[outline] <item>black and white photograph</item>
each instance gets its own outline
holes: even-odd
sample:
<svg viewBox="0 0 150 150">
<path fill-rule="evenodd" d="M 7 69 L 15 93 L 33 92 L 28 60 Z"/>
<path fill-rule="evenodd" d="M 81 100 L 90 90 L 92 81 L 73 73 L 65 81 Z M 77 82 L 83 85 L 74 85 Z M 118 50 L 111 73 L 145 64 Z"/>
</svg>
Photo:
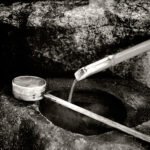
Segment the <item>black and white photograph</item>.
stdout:
<svg viewBox="0 0 150 150">
<path fill-rule="evenodd" d="M 150 0 L 0 0 L 0 150 L 150 150 Z"/>
</svg>

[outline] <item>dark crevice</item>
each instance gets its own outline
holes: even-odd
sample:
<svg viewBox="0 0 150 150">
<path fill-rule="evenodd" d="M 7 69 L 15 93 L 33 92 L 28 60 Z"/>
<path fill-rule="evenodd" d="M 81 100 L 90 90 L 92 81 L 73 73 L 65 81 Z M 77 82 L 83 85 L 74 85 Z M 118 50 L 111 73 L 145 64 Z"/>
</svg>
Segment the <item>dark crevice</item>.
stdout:
<svg viewBox="0 0 150 150">
<path fill-rule="evenodd" d="M 87 5 L 89 4 L 89 0 L 43 0 L 41 1 L 50 1 L 56 3 L 65 4 L 66 7 L 71 8 L 80 6 Z M 42 0 L 39 0 L 1 0 L 0 3 L 0 4 L 4 4 L 8 6 L 8 5 L 12 5 L 12 4 L 17 2 L 24 3 L 34 3 L 40 1 Z"/>
<path fill-rule="evenodd" d="M 20 74 L 27 73 L 28 67 L 30 66 L 29 63 L 28 55 L 30 55 L 30 50 L 26 41 L 25 36 L 26 31 L 24 30 L 19 30 L 19 29 L 6 24 L 0 24 L 1 33 L 0 36 L 0 58 L 1 80 L 3 82 L 9 82 L 13 77 L 18 75 Z"/>
</svg>

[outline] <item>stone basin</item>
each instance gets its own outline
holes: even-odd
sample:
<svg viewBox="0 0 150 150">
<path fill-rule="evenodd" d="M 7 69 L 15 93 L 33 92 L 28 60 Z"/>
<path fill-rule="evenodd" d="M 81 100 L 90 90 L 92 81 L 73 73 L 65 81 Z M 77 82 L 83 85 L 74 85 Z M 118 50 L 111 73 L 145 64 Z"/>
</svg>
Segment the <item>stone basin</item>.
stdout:
<svg viewBox="0 0 150 150">
<path fill-rule="evenodd" d="M 1 129 L 0 136 L 0 145 L 1 149 L 10 149 L 14 150 L 19 149 L 29 149 L 56 150 L 60 149 L 65 150 L 88 150 L 103 149 L 108 150 L 112 149 L 119 150 L 135 149 L 140 150 L 146 150 L 150 149 L 150 145 L 147 143 L 121 132 L 119 132 L 113 129 L 110 129 L 105 132 L 97 133 L 97 131 L 93 131 L 98 135 L 93 135 L 89 136 L 81 134 L 73 133 L 76 131 L 67 131 L 70 129 L 63 129 L 60 124 L 56 125 L 54 121 L 45 116 L 44 115 L 44 111 L 41 110 L 41 104 L 48 101 L 47 99 L 43 99 L 41 102 L 37 102 L 31 103 L 16 100 L 12 95 L 2 91 L 0 94 L 0 118 L 1 120 L 0 125 Z M 95 91 L 88 94 L 95 95 L 97 101 L 98 92 L 103 91 L 115 98 L 119 103 L 114 104 L 121 104 L 125 110 L 125 115 L 121 121 L 121 123 L 131 126 L 137 130 L 146 134 L 150 135 L 150 114 L 149 116 L 150 103 L 149 98 L 150 94 L 150 90 L 142 85 L 134 81 L 128 81 L 121 79 L 102 79 L 94 80 L 85 80 L 80 83 L 78 83 L 75 92 L 80 91 Z M 57 91 L 64 91 L 70 89 L 73 79 L 62 79 L 47 79 L 48 87 L 47 89 L 56 93 L 52 93 L 61 97 L 62 94 Z M 46 108 L 45 104 L 43 108 Z M 77 100 L 76 98 L 73 100 Z"/>
<path fill-rule="evenodd" d="M 56 125 L 57 125 L 63 128 L 76 133 L 80 133 L 86 135 L 91 135 L 103 133 L 107 131 L 110 131 L 110 127 L 107 126 L 97 121 L 79 113 L 69 109 L 54 102 L 53 102 L 48 99 L 43 99 L 45 100 L 40 101 L 40 107 L 39 107 L 42 114 L 44 115 L 51 121 Z M 99 90 L 94 89 L 90 90 L 84 90 L 84 85 L 79 91 L 77 88 L 73 94 L 72 103 L 95 113 L 116 121 L 121 123 L 125 123 L 124 122 L 126 118 L 126 109 L 123 104 L 119 99 L 112 95 L 106 92 Z M 65 100 L 69 99 L 68 98 L 69 90 L 67 87 L 66 89 L 62 89 L 58 91 L 54 91 L 50 93 Z"/>
<path fill-rule="evenodd" d="M 72 103 L 94 112 L 98 114 L 126 125 L 132 127 L 133 127 L 147 120 L 148 119 L 145 119 L 150 117 L 150 115 L 145 112 L 145 110 L 149 109 L 150 110 L 149 106 L 148 108 L 149 103 L 148 101 L 144 101 L 141 99 L 139 100 L 135 98 L 136 94 L 134 92 L 134 86 L 130 89 L 130 93 L 132 93 L 132 96 L 128 97 L 129 95 L 128 94 L 126 99 L 122 90 L 123 89 L 118 89 L 117 86 L 118 83 L 116 81 L 115 85 L 110 82 L 110 80 L 95 80 L 97 81 L 91 80 L 84 80 L 86 81 L 81 81 L 77 83 L 73 96 Z M 48 99 L 44 99 L 44 100 L 40 102 L 39 108 L 41 112 L 42 113 L 52 121 L 53 123 L 66 129 L 67 123 L 69 123 L 69 117 L 73 122 L 73 119 L 77 119 L 78 118 L 74 117 L 79 115 L 81 120 L 85 123 L 84 121 L 88 120 L 87 118 L 82 115 L 80 115 L 76 112 L 72 111 L 65 107 L 59 105 L 53 102 Z M 63 81 L 63 79 L 60 81 L 54 80 L 49 80 L 47 81 L 48 85 L 48 92 L 67 101 L 72 83 L 74 79 L 71 79 Z M 63 120 L 62 119 L 67 117 L 68 117 L 65 124 L 63 126 Z M 101 133 L 101 129 L 97 129 L 97 134 Z M 59 119 L 61 119 L 61 120 L 59 124 Z M 134 119 L 137 118 L 138 116 L 138 119 Z"/>
</svg>

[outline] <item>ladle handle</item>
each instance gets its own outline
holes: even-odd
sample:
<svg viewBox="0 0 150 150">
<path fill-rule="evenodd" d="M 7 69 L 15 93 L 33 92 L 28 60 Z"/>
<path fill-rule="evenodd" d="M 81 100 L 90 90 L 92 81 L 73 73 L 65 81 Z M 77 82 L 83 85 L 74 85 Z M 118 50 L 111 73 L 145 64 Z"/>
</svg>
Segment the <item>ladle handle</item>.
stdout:
<svg viewBox="0 0 150 150">
<path fill-rule="evenodd" d="M 133 129 L 118 123 L 102 116 L 96 114 L 90 111 L 73 104 L 66 101 L 62 99 L 57 97 L 50 94 L 45 94 L 44 97 L 51 100 L 52 101 L 57 103 L 68 108 L 84 115 L 96 120 L 109 126 L 124 132 L 133 136 L 137 138 L 150 143 L 150 136 L 144 134 L 137 131 Z"/>
</svg>

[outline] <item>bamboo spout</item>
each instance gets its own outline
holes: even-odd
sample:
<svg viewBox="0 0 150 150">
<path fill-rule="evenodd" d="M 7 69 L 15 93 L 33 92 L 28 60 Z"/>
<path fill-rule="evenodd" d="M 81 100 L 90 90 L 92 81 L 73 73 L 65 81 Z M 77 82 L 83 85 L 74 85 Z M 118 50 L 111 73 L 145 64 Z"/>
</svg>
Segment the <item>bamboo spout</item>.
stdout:
<svg viewBox="0 0 150 150">
<path fill-rule="evenodd" d="M 123 51 L 113 55 L 108 56 L 100 60 L 90 64 L 86 66 L 81 68 L 74 73 L 76 74 L 74 74 L 77 81 L 83 80 L 84 79 L 88 77 L 101 71 L 113 66 L 133 57 L 150 50 L 150 40 L 148 40 L 146 41 L 141 43 L 133 47 L 127 49 Z"/>
</svg>

